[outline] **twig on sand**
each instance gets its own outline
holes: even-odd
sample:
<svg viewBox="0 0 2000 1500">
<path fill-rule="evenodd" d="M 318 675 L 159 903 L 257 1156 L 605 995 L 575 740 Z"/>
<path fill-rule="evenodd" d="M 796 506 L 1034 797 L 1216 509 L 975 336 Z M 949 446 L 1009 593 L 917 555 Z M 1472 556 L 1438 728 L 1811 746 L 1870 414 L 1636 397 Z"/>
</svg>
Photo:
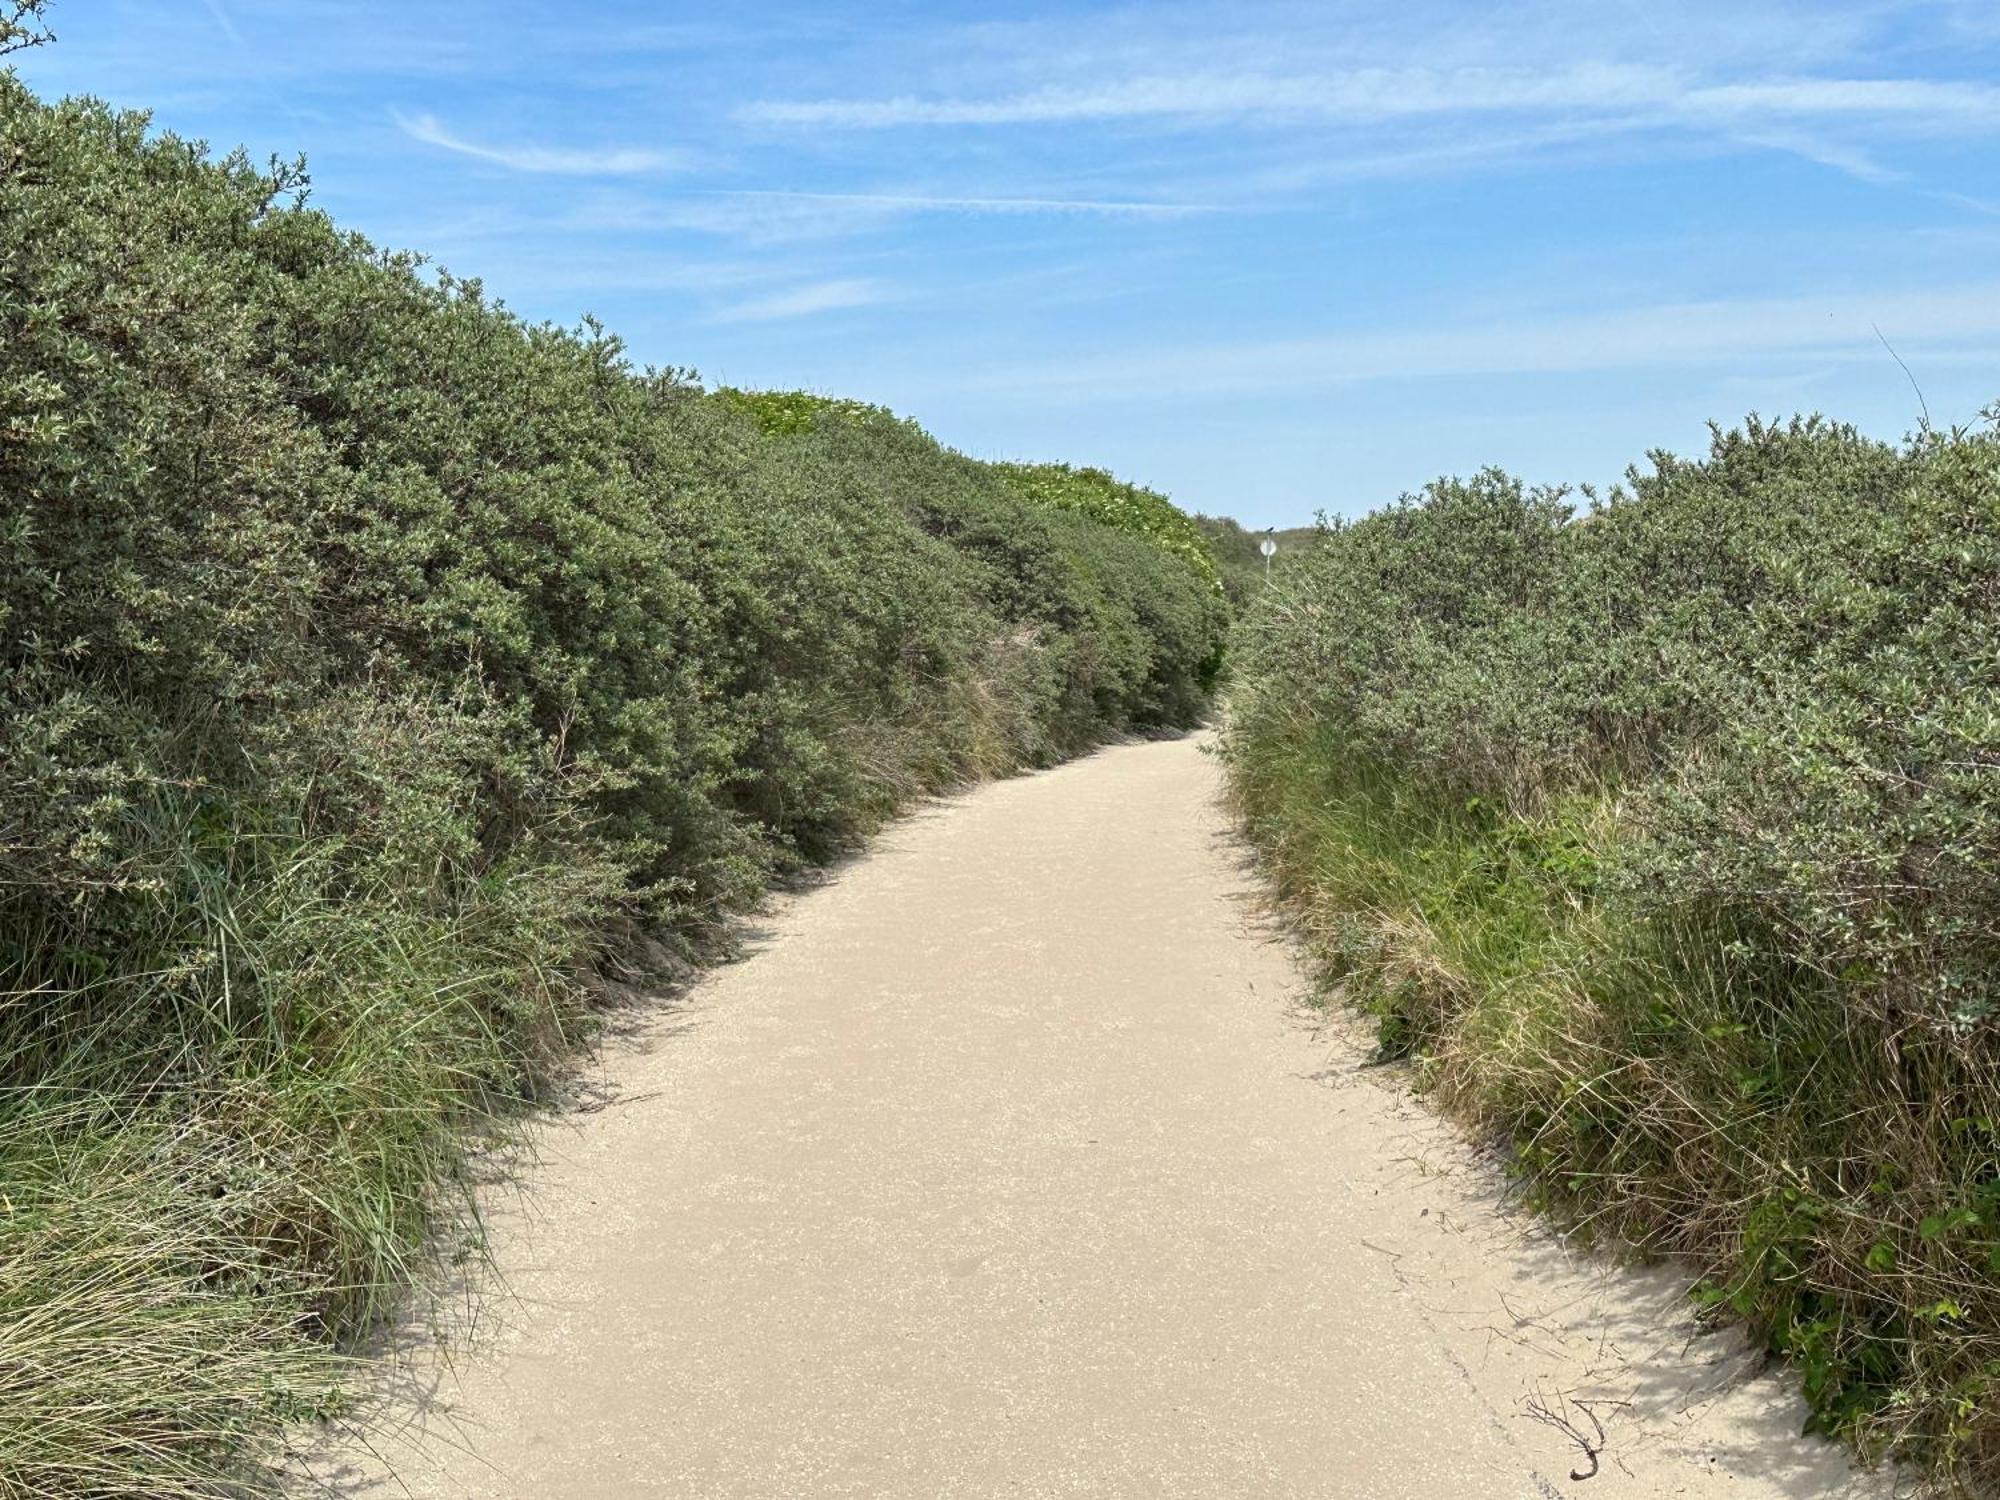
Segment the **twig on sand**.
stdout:
<svg viewBox="0 0 2000 1500">
<path fill-rule="evenodd" d="M 1590 1402 L 1576 1401 L 1561 1395 L 1557 1395 L 1557 1407 L 1553 1408 L 1539 1394 L 1527 1399 L 1524 1404 L 1525 1415 L 1559 1431 L 1575 1443 L 1584 1456 L 1589 1467 L 1570 1471 L 1572 1482 L 1582 1482 L 1596 1476 L 1600 1468 L 1600 1456 L 1606 1445 L 1606 1433 Z M 1581 1413 L 1591 1428 L 1589 1436 L 1569 1414 L 1572 1410 Z"/>
</svg>

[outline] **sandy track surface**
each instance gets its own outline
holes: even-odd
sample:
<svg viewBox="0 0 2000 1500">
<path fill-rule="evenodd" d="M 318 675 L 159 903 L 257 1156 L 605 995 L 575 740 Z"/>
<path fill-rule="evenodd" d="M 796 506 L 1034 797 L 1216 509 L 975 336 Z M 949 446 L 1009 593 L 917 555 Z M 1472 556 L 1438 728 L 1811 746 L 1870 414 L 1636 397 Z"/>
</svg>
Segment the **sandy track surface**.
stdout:
<svg viewBox="0 0 2000 1500">
<path fill-rule="evenodd" d="M 1045 774 L 994 785 L 900 823 L 832 882 L 774 910 L 752 949 L 601 1061 L 605 1106 L 539 1130 L 537 1163 L 489 1205 L 504 1282 L 469 1353 L 447 1368 L 421 1344 L 408 1353 L 380 1429 L 314 1453 L 301 1467 L 346 1495 L 386 1497 L 864 1496 L 1873 1497 L 1889 1491 L 1799 1432 L 1803 1407 L 1728 1336 L 1696 1333 L 1672 1276 L 1606 1271 L 1504 1209 L 1493 1173 L 1405 1096 L 1393 1070 L 1370 1070 L 1353 1030 L 1299 1013 L 1300 979 L 1287 946 L 1258 918 L 1254 879 L 1228 830 L 1213 760 L 1190 740 L 1119 747 Z"/>
</svg>

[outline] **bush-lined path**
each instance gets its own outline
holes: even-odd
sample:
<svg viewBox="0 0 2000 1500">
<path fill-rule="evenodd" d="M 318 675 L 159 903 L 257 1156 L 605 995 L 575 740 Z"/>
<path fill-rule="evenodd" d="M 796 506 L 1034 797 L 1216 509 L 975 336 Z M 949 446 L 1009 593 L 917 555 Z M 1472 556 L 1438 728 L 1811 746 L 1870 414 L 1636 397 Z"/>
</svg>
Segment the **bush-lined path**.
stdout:
<svg viewBox="0 0 2000 1500">
<path fill-rule="evenodd" d="M 994 785 L 900 823 L 832 882 L 779 908 L 746 960 L 718 971 L 635 1045 L 613 1044 L 602 1062 L 610 1104 L 546 1126 L 521 1191 L 495 1195 L 491 1225 L 506 1287 L 471 1352 L 449 1370 L 414 1356 L 425 1402 L 392 1397 L 389 1430 L 309 1462 L 316 1476 L 368 1497 L 927 1496 L 1807 1496 L 1886 1494 L 1799 1430 L 1803 1407 L 1724 1336 L 1693 1336 L 1672 1278 L 1592 1271 L 1503 1211 L 1487 1170 L 1412 1104 L 1348 1029 L 1302 1018 L 1292 957 L 1257 917 L 1252 883 L 1219 804 L 1216 765 L 1193 739 L 1118 747 L 1044 774 Z M 1595 1460 L 1541 1411 L 1603 1449 Z"/>
</svg>

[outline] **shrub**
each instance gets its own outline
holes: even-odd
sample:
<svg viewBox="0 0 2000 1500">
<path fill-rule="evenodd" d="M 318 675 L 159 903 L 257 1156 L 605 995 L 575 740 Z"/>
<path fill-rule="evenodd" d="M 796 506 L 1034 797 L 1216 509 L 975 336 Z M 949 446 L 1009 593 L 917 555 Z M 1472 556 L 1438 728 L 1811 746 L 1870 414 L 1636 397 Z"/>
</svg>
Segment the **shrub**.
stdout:
<svg viewBox="0 0 2000 1500">
<path fill-rule="evenodd" d="M 1332 533 L 1241 627 L 1228 749 L 1235 791 L 1333 981 L 1378 1016 L 1383 1039 L 1448 1106 L 1507 1140 L 1530 1191 L 1571 1222 L 1616 1242 L 1691 1256 L 1704 1303 L 1749 1319 L 1800 1366 L 1816 1422 L 1874 1451 L 1898 1450 L 1962 1477 L 2000 1474 L 2000 1135 L 2000 1046 L 1991 1016 L 2000 994 L 2000 652 L 2000 438 L 1927 435 L 1898 450 L 1816 419 L 1718 433 L 1705 460 L 1665 457 L 1581 518 L 1559 492 L 1530 492 L 1498 473 L 1452 482 Z"/>
<path fill-rule="evenodd" d="M 1262 533 L 1248 530 L 1232 518 L 1196 514 L 1190 517 L 1207 544 L 1222 586 L 1234 612 L 1245 612 L 1259 597 L 1275 574 L 1309 551 L 1320 535 L 1317 526 L 1296 527 Z M 1260 549 L 1266 538 L 1274 542 L 1278 551 L 1267 563 Z"/>
<path fill-rule="evenodd" d="M 1046 646 L 1047 674 L 1035 692 L 1048 697 L 1056 733 L 1049 751 L 1068 754 L 1092 736 L 1091 724 L 1111 721 L 1143 728 L 1186 724 L 1201 714 L 1219 673 L 1229 614 L 1204 547 L 1188 518 L 1155 493 L 1123 485 L 1101 471 L 979 463 L 941 448 L 916 425 L 881 408 L 794 392 L 731 392 L 723 399 L 751 412 L 781 452 L 807 448 L 845 466 L 856 485 L 879 485 L 927 536 L 942 540 L 981 563 L 987 606 L 1009 627 Z M 1087 495 L 1115 497 L 1117 505 L 1088 505 L 1056 499 L 1081 487 Z"/>
<path fill-rule="evenodd" d="M 915 795 L 1070 755 L 1115 732 L 1190 724 L 1203 712 L 1221 627 L 1211 587 L 1155 542 L 1025 501 L 1003 478 L 871 408 L 810 402 L 779 424 L 676 371 L 635 369 L 605 330 L 524 325 L 469 283 L 373 248 L 304 204 L 302 169 L 224 158 L 88 100 L 45 105 L 0 79 L 0 951 L 0 1490 L 52 1496 L 212 1494 L 250 1478 L 278 1423 L 339 1407 L 341 1348 L 466 1238 L 466 1150 L 559 1082 L 605 968 L 662 941 L 697 954 L 776 872 L 843 851 Z"/>
<path fill-rule="evenodd" d="M 1089 517 L 1113 528 L 1148 537 L 1180 558 L 1202 579 L 1220 589 L 1213 553 L 1195 522 L 1158 493 L 1117 479 L 1100 468 L 1075 468 L 1065 464 L 1031 464 L 1009 463 L 995 466 L 1011 487 L 1041 505 Z"/>
</svg>

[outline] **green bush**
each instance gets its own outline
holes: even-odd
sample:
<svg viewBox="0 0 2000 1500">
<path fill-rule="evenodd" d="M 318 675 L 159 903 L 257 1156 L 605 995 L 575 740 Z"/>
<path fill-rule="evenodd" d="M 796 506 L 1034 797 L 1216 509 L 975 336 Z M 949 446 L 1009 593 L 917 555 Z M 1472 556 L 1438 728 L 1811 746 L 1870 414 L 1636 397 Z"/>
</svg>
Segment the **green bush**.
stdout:
<svg viewBox="0 0 2000 1500">
<path fill-rule="evenodd" d="M 1229 615 L 1207 552 L 1187 517 L 1154 492 L 1122 484 L 1101 471 L 980 463 L 940 449 L 918 426 L 878 407 L 798 393 L 726 391 L 723 399 L 751 413 L 780 450 L 815 449 L 882 489 L 927 536 L 942 540 L 981 562 L 987 606 L 1018 635 L 1045 644 L 1041 693 L 1052 695 L 1054 736 L 1047 753 L 1073 753 L 1103 721 L 1149 727 L 1190 723 L 1201 715 L 1219 674 Z M 1080 488 L 1092 504 L 1061 499 Z"/>
<path fill-rule="evenodd" d="M 1156 492 L 1121 481 L 1101 468 L 1075 468 L 1066 464 L 1030 464 L 1008 463 L 994 466 L 1011 486 L 1040 505 L 1089 517 L 1114 528 L 1150 538 L 1185 561 L 1197 575 L 1220 590 L 1214 555 L 1194 520 Z"/>
<path fill-rule="evenodd" d="M 1580 517 L 1560 492 L 1531 492 L 1497 472 L 1452 482 L 1331 533 L 1240 628 L 1228 749 L 1236 794 L 1328 971 L 1448 1106 L 1511 1141 L 1520 1173 L 1550 1208 L 1613 1241 L 1691 1256 L 1704 1303 L 1747 1318 L 1799 1364 L 1818 1425 L 1963 1477 L 2000 1475 L 2000 751 L 2000 438 L 1927 435 L 1898 450 L 1816 419 L 1718 434 L 1705 460 L 1666 458 Z"/>
<path fill-rule="evenodd" d="M 468 1145 L 559 1082 L 605 968 L 669 944 L 696 953 L 778 872 L 839 854 L 916 795 L 1070 755 L 1114 733 L 1191 724 L 1204 712 L 1222 625 L 1212 586 L 1155 541 L 1040 505 L 907 423 L 850 403 L 793 402 L 786 422 L 674 371 L 634 369 L 603 329 L 526 326 L 467 283 L 367 245 L 303 203 L 300 167 L 253 168 L 86 100 L 47 105 L 0 78 L 0 909 L 0 1491 L 49 1496 L 212 1494 L 256 1465 L 278 1423 L 339 1407 L 342 1342 L 370 1327 L 467 1234 L 462 1171 Z"/>
<path fill-rule="evenodd" d="M 1314 545 L 1320 533 L 1316 526 L 1274 529 L 1267 533 L 1248 530 L 1232 518 L 1196 514 L 1190 517 L 1208 545 L 1222 586 L 1234 612 L 1247 611 L 1272 580 Z M 1260 548 L 1267 536 L 1278 548 L 1268 564 Z"/>
</svg>

